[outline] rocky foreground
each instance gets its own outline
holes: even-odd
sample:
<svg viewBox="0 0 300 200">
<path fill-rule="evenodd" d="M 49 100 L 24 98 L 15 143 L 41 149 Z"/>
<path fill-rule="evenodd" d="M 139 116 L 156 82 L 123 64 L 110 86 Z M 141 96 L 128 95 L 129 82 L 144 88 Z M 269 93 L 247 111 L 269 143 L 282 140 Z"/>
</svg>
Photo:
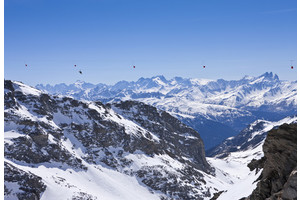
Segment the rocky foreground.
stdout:
<svg viewBox="0 0 300 200">
<path fill-rule="evenodd" d="M 276 200 L 280 199 L 287 200 L 297 200 L 297 124 L 283 124 L 278 129 L 274 129 L 269 132 L 263 146 L 264 157 L 259 160 L 254 160 L 248 165 L 251 170 L 256 170 L 263 169 L 261 174 L 257 181 L 258 181 L 256 189 L 252 193 L 249 197 L 245 198 L 247 200 L 266 200 L 264 199 Z"/>
</svg>

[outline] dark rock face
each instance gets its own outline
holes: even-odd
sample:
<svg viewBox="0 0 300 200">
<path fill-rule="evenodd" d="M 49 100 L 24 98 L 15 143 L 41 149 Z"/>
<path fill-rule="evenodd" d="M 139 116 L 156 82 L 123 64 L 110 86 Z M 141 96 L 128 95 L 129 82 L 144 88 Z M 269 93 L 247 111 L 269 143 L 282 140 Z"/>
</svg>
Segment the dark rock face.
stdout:
<svg viewBox="0 0 300 200">
<path fill-rule="evenodd" d="M 250 163 L 251 169 L 263 167 L 263 171 L 258 179 L 257 187 L 250 196 L 245 199 L 252 200 L 263 200 L 268 199 L 272 200 L 283 199 L 293 199 L 291 200 L 297 199 L 296 186 L 297 173 L 296 169 L 297 163 L 297 124 L 283 124 L 278 129 L 274 129 L 269 132 L 263 146 L 264 157 L 263 157 L 261 162 L 257 161 L 253 161 Z"/>
<path fill-rule="evenodd" d="M 45 191 L 46 187 L 44 183 L 42 182 L 42 178 L 35 175 L 31 173 L 26 172 L 17 168 L 10 164 L 6 162 L 4 164 L 4 170 L 5 188 L 4 195 L 7 197 L 16 198 L 20 199 L 33 200 L 40 199 L 41 194 Z M 16 185 L 18 186 L 19 190 L 18 192 L 14 192 L 9 186 L 16 187 Z"/>
<path fill-rule="evenodd" d="M 131 101 L 105 105 L 100 102 L 79 101 L 69 97 L 61 97 L 44 94 L 37 90 L 12 81 L 5 81 L 5 106 L 4 110 L 5 116 L 5 134 L 10 135 L 5 142 L 5 158 L 16 165 L 6 164 L 5 182 L 10 182 L 13 175 L 15 179 L 21 179 L 24 173 L 31 179 L 35 179 L 34 183 L 29 181 L 27 188 L 34 188 L 38 191 L 27 189 L 24 199 L 39 198 L 46 187 L 42 179 L 33 174 L 28 176 L 25 172 L 16 173 L 19 169 L 15 166 L 28 166 L 36 168 L 41 166 L 58 168 L 64 170 L 71 169 L 75 171 L 84 172 L 88 170 L 88 165 L 97 165 L 106 167 L 127 175 L 133 176 L 144 186 L 153 193 L 158 192 L 164 199 L 201 199 L 211 196 L 210 190 L 206 187 L 203 172 L 214 174 L 214 169 L 206 162 L 203 142 L 198 133 L 167 113 L 145 104 Z M 138 168 L 133 164 L 140 156 L 165 162 L 161 164 L 148 166 L 145 164 Z M 73 199 L 97 199 L 93 195 L 82 192 L 74 194 Z M 6 195 L 13 193 L 7 186 Z M 79 149 L 83 153 L 78 154 L 74 149 Z M 172 167 L 173 163 L 178 164 L 177 168 Z"/>
<path fill-rule="evenodd" d="M 158 110 L 154 106 L 147 105 L 141 102 L 131 101 L 125 101 L 127 102 L 115 103 L 113 105 L 113 109 L 117 112 L 129 119 L 135 122 L 147 130 L 157 135 L 161 139 L 160 144 L 156 148 L 157 153 L 166 153 L 172 157 L 179 159 L 183 156 L 191 158 L 194 162 L 188 162 L 197 168 L 208 173 L 212 171 L 205 158 L 205 155 L 203 142 L 199 135 L 196 131 L 180 122 L 180 121 L 164 111 Z M 184 159 L 180 161 L 185 162 Z"/>
<path fill-rule="evenodd" d="M 40 96 L 26 95 L 19 91 L 15 91 L 12 81 L 5 81 L 5 89 L 10 90 L 5 93 L 5 104 L 4 102 L 5 116 L 5 131 L 10 130 L 16 133 L 18 132 L 23 133 L 20 137 L 12 138 L 13 143 L 5 143 L 5 149 L 4 153 L 6 158 L 13 159 L 21 162 L 33 164 L 48 162 L 59 162 L 68 164 L 76 168 L 84 169 L 84 166 L 78 160 L 74 159 L 70 153 L 60 145 L 59 141 L 63 135 L 63 131 L 59 128 L 54 128 L 46 122 L 50 119 L 53 119 L 53 112 L 57 111 L 57 106 L 51 98 L 46 94 L 41 94 Z M 47 120 L 36 120 L 27 115 L 19 116 L 26 104 L 32 112 L 34 117 L 43 117 Z M 54 142 L 49 143 L 49 134 L 53 137 Z"/>
<path fill-rule="evenodd" d="M 284 185 L 282 192 L 282 199 L 297 199 L 297 169 L 294 169 L 291 173 L 287 181 Z"/>
</svg>

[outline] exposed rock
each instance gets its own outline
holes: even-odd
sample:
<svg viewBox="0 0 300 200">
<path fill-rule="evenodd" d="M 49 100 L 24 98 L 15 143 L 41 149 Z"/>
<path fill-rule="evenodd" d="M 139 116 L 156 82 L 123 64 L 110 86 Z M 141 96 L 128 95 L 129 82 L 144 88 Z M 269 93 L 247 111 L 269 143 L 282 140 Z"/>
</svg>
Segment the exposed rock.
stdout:
<svg viewBox="0 0 300 200">
<path fill-rule="evenodd" d="M 5 197 L 9 198 L 13 198 L 31 200 L 35 200 L 40 199 L 41 195 L 45 190 L 46 189 L 46 185 L 42 182 L 42 178 L 35 175 L 29 172 L 26 172 L 17 168 L 10 164 L 6 162 L 4 164 L 4 168 L 5 190 L 5 194 L 4 192 Z"/>
<path fill-rule="evenodd" d="M 214 193 L 213 197 L 209 200 L 217 200 L 218 198 L 224 191 L 220 191 L 216 193 Z"/>
<path fill-rule="evenodd" d="M 117 112 L 129 119 L 137 123 L 150 132 L 154 133 L 161 139 L 159 145 L 156 147 L 149 148 L 149 145 L 143 150 L 147 152 L 149 150 L 153 152 L 156 151 L 160 153 L 166 153 L 172 157 L 176 157 L 178 159 L 183 156 L 191 158 L 194 166 L 199 169 L 208 173 L 212 172 L 212 168 L 208 164 L 205 158 L 204 144 L 200 136 L 196 131 L 180 122 L 180 121 L 164 111 L 158 110 L 154 106 L 147 105 L 141 102 L 131 101 L 124 101 L 126 102 L 114 103 L 112 108 Z M 182 162 L 186 162 L 183 159 Z M 195 163 L 198 165 L 194 165 Z"/>
<path fill-rule="evenodd" d="M 291 173 L 287 181 L 284 185 L 282 192 L 282 198 L 285 199 L 289 199 L 296 200 L 297 198 L 297 169 L 294 169 Z"/>
<path fill-rule="evenodd" d="M 297 165 L 297 124 L 283 124 L 278 129 L 274 129 L 269 132 L 263 146 L 264 157 L 262 158 L 261 162 L 257 161 L 250 162 L 251 169 L 263 167 L 263 171 L 258 179 L 257 187 L 250 196 L 245 199 L 250 200 L 263 200 L 268 199 L 272 200 L 283 199 L 281 200 L 290 199 L 297 199 L 296 192 L 296 173 L 295 169 Z"/>
</svg>

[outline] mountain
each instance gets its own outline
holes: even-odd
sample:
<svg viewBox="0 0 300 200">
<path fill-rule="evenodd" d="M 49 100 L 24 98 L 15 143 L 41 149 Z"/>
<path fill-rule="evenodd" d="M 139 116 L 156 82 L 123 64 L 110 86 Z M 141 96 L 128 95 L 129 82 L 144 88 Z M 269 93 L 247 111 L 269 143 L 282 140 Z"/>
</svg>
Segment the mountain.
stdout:
<svg viewBox="0 0 300 200">
<path fill-rule="evenodd" d="M 245 151 L 249 149 L 252 149 L 263 143 L 265 139 L 267 134 L 270 130 L 279 126 L 285 123 L 289 124 L 294 123 L 296 123 L 297 119 L 296 115 L 293 117 L 287 117 L 281 120 L 273 122 L 264 120 L 258 120 L 249 125 L 248 127 L 243 130 L 237 135 L 233 137 L 230 137 L 225 140 L 219 145 L 207 151 L 207 156 L 212 157 L 224 157 L 228 156 L 231 152 Z"/>
<path fill-rule="evenodd" d="M 206 161 L 203 142 L 197 132 L 166 112 L 141 102 L 127 101 L 104 105 L 100 102 L 80 100 L 65 96 L 55 96 L 44 93 L 20 82 L 5 80 L 4 99 L 4 136 L 5 148 L 4 152 L 5 182 L 5 199 L 125 199 L 208 199 L 218 192 L 217 188 L 207 182 L 207 177 L 214 179 L 214 168 Z"/>
<path fill-rule="evenodd" d="M 53 86 L 39 84 L 35 87 L 51 94 L 57 94 L 70 95 L 76 99 L 80 99 L 105 102 L 115 102 L 129 100 L 140 101 L 166 111 L 173 115 L 186 124 L 202 134 L 201 136 L 204 141 L 206 150 L 217 145 L 227 138 L 237 134 L 249 124 L 258 119 L 262 119 L 274 121 L 296 114 L 296 81 L 281 81 L 277 75 L 271 72 L 267 72 L 257 77 L 252 77 L 246 76 L 239 80 L 233 80 L 229 81 L 221 79 L 215 80 L 191 79 L 178 77 L 168 80 L 163 76 L 157 76 L 150 78 L 141 78 L 135 82 L 120 81 L 114 85 L 110 85 L 100 84 L 89 87 L 79 87 L 77 83 L 64 87 L 59 90 L 61 84 Z M 77 88 L 76 90 L 71 88 Z"/>
<path fill-rule="evenodd" d="M 43 90 L 50 92 L 48 93 L 67 95 L 71 95 L 75 94 L 80 93 L 83 91 L 88 91 L 98 86 L 105 86 L 104 84 L 100 84 L 96 85 L 89 83 L 87 83 L 83 81 L 77 80 L 74 84 L 66 85 L 65 83 L 57 84 L 54 86 L 52 86 L 48 84 L 44 86 L 45 85 L 40 84 L 36 85 L 36 88 L 43 88 Z"/>
<path fill-rule="evenodd" d="M 5 199 L 126 199 L 162 199 L 166 200 L 177 199 L 201 199 L 205 200 L 254 199 L 269 197 L 282 197 L 294 199 L 295 195 L 296 172 L 295 168 L 296 154 L 296 117 L 289 117 L 274 122 L 263 120 L 258 120 L 251 124 L 238 135 L 226 140 L 212 151 L 211 157 L 205 157 L 204 146 L 200 134 L 167 112 L 138 101 L 126 101 L 104 104 L 98 101 L 78 100 L 68 96 L 58 96 L 48 94 L 19 82 L 6 80 L 4 86 L 4 139 L 5 145 L 4 156 Z"/>
<path fill-rule="evenodd" d="M 297 117 L 287 117 L 287 118 L 274 122 L 259 120 L 251 124 L 238 135 L 227 139 L 220 145 L 209 152 L 211 157 L 207 157 L 208 162 L 216 169 L 216 179 L 225 182 L 229 182 L 228 186 L 224 184 L 218 187 L 219 191 L 217 200 L 237 199 L 256 200 L 263 200 L 274 194 L 273 199 L 278 199 L 275 193 L 279 192 L 280 194 L 285 193 L 286 196 L 295 194 L 295 177 L 296 171 L 293 171 L 295 167 L 296 153 L 296 125 Z M 292 180 L 287 182 L 288 178 Z M 285 198 L 288 199 L 295 199 L 293 198 Z"/>
</svg>

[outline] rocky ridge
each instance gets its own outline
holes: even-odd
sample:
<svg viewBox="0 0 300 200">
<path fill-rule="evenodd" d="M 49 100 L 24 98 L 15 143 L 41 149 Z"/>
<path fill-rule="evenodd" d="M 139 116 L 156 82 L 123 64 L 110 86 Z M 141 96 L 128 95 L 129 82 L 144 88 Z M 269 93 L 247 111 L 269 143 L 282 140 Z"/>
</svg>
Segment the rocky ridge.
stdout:
<svg viewBox="0 0 300 200">
<path fill-rule="evenodd" d="M 205 160 L 204 146 L 199 134 L 169 114 L 143 103 L 129 101 L 105 105 L 100 102 L 82 101 L 67 97 L 49 95 L 21 83 L 6 80 L 4 92 L 5 108 L 4 107 L 5 119 L 4 123 L 5 133 L 5 197 L 10 198 L 28 197 L 41 199 L 54 198 L 87 199 L 117 198 L 111 195 L 122 195 L 123 199 L 208 199 L 219 189 L 206 186 L 205 175 L 214 176 L 214 170 Z M 119 177 L 121 186 L 117 178 L 106 178 L 111 177 Z M 121 189 L 128 186 L 128 190 Z M 23 180 L 28 180 L 26 185 Z M 95 185 L 99 187 L 95 190 Z"/>
<path fill-rule="evenodd" d="M 293 200 L 297 200 L 297 124 L 282 124 L 278 129 L 274 129 L 269 132 L 263 146 L 264 157 L 259 160 L 254 160 L 248 165 L 251 170 L 257 169 L 262 169 L 262 173 L 257 180 L 257 186 L 256 188 L 249 197 L 245 198 L 247 200 L 261 200 L 268 199 L 273 200 L 277 199 L 282 200 L 288 199 Z"/>
</svg>

